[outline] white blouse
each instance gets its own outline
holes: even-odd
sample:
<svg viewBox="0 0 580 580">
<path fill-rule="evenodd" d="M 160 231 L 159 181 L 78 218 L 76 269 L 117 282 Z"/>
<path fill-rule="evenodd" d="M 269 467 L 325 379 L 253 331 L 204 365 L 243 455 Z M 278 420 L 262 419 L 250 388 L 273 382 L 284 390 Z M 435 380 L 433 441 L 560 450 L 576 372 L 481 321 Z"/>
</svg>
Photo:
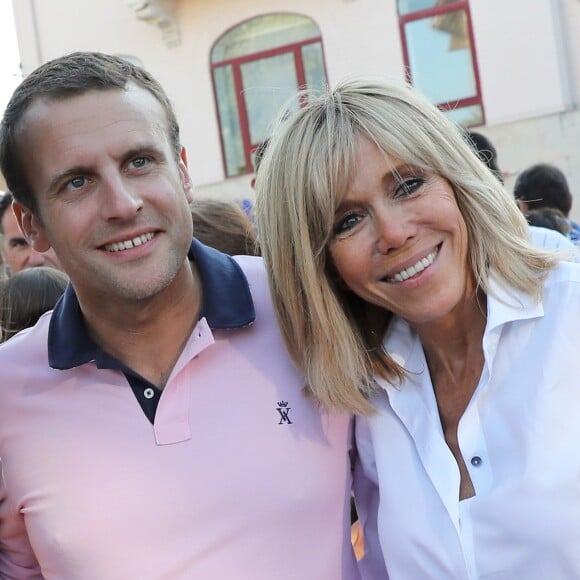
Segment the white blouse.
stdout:
<svg viewBox="0 0 580 580">
<path fill-rule="evenodd" d="M 355 477 L 355 494 L 365 540 L 366 554 L 361 563 L 365 580 L 456 580 L 469 579 L 512 580 L 580 580 L 580 346 L 574 337 L 580 332 L 580 264 L 563 263 L 547 278 L 543 299 L 539 304 L 515 290 L 508 292 L 494 283 L 495 296 L 488 296 L 488 319 L 483 341 L 485 361 L 479 384 L 458 426 L 458 442 L 477 495 L 459 502 L 460 477 L 457 464 L 445 441 L 425 357 L 419 339 L 402 319 L 394 320 L 385 339 L 386 350 L 409 371 L 408 379 L 399 388 L 378 380 L 384 392 L 375 399 L 377 414 L 357 421 L 356 436 L 358 455 Z"/>
</svg>

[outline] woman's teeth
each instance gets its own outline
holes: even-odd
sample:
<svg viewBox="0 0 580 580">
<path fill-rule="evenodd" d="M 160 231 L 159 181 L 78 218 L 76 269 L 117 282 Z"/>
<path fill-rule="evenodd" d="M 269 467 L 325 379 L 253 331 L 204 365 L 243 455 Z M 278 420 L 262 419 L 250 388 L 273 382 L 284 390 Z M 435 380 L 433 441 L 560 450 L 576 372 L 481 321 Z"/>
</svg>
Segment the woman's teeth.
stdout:
<svg viewBox="0 0 580 580">
<path fill-rule="evenodd" d="M 432 264 L 439 250 L 438 248 L 437 248 L 427 256 L 419 261 L 415 264 L 407 268 L 388 278 L 388 281 L 401 282 L 406 280 L 420 273 L 426 268 Z"/>
</svg>

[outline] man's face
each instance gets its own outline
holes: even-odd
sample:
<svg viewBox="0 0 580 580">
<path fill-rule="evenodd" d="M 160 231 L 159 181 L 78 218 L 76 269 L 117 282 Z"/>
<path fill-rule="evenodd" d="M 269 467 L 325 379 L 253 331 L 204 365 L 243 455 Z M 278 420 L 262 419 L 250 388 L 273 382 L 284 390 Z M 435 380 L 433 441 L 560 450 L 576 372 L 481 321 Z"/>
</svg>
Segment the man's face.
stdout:
<svg viewBox="0 0 580 580">
<path fill-rule="evenodd" d="M 62 269 L 60 262 L 52 249 L 42 253 L 35 251 L 20 230 L 17 220 L 12 209 L 8 207 L 2 217 L 1 224 L 3 233 L 2 240 L 2 254 L 5 264 L 8 268 L 11 275 L 27 268 L 39 266 L 49 266 L 58 269 Z"/>
<path fill-rule="evenodd" d="M 33 103 L 22 120 L 18 137 L 18 153 L 27 159 L 27 179 L 36 198 L 38 210 L 35 216 L 22 206 L 14 205 L 22 225 L 37 250 L 55 249 L 83 304 L 102 304 L 105 300 L 125 302 L 151 298 L 191 275 L 187 256 L 192 234 L 192 222 L 189 206 L 191 199 L 191 181 L 183 159 L 178 160 L 169 140 L 166 115 L 158 101 L 146 90 L 131 85 L 125 90 L 116 89 L 90 92 L 58 101 L 37 100 Z"/>
</svg>

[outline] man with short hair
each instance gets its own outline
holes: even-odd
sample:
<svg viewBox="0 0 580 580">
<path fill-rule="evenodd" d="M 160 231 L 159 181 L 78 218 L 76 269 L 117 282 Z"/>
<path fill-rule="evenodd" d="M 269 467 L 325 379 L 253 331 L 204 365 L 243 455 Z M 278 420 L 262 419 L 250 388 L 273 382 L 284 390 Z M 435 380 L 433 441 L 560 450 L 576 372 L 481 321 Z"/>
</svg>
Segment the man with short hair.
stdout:
<svg viewBox="0 0 580 580">
<path fill-rule="evenodd" d="M 62 268 L 54 250 L 50 249 L 43 253 L 36 251 L 31 245 L 21 231 L 12 208 L 13 195 L 9 192 L 5 192 L 0 198 L 0 231 L 1 239 L 0 252 L 2 256 L 2 260 L 7 270 L 8 275 L 14 274 L 20 271 L 31 267 L 42 266 L 49 266 L 61 270 Z"/>
<path fill-rule="evenodd" d="M 0 127 L 0 166 L 15 197 L 14 209 L 20 226 L 37 252 L 53 247 L 72 282 L 54 313 L 0 347 L 0 578 L 126 579 L 347 580 L 358 578 L 349 532 L 350 462 L 350 417 L 324 413 L 304 390 L 304 381 L 288 358 L 272 309 L 265 272 L 260 257 L 229 257 L 192 240 L 192 183 L 173 110 L 161 86 L 144 70 L 118 58 L 97 53 L 76 53 L 49 62 L 30 74 L 14 92 Z"/>
<path fill-rule="evenodd" d="M 571 210 L 573 199 L 566 176 L 558 167 L 543 162 L 532 166 L 523 171 L 517 178 L 514 187 L 514 195 L 524 213 L 530 210 L 546 208 L 553 208 L 559 210 L 570 225 L 569 237 L 576 244 L 580 244 L 580 225 L 569 218 L 569 214 Z"/>
<path fill-rule="evenodd" d="M 570 260 L 580 262 L 580 255 L 576 248 L 570 239 L 565 235 L 556 230 L 530 225 L 529 230 L 532 243 L 537 247 L 552 250 L 561 250 L 566 253 Z M 491 171 L 502 184 L 504 183 L 502 172 L 499 167 L 497 152 L 494 146 L 491 142 L 488 137 L 480 133 L 466 129 L 464 133 L 467 142 L 479 158 Z M 519 204 L 520 209 L 525 213 L 524 208 Z"/>
</svg>

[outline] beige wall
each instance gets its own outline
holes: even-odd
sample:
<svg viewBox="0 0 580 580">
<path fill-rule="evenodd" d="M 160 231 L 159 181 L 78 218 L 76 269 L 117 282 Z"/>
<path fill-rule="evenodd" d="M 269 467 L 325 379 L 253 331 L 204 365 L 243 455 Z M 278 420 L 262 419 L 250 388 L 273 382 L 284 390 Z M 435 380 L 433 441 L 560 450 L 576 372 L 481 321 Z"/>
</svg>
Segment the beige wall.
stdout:
<svg viewBox="0 0 580 580">
<path fill-rule="evenodd" d="M 550 0 L 470 0 L 474 31 L 487 124 L 491 125 L 510 122 L 565 110 L 571 101 L 568 87 L 568 80 L 562 67 L 561 31 L 557 28 L 558 12 Z"/>
<path fill-rule="evenodd" d="M 174 49 L 164 45 L 159 27 L 138 20 L 127 0 L 13 0 L 24 73 L 28 73 L 41 62 L 73 50 L 99 50 L 136 56 L 162 83 L 176 107 L 198 196 L 253 197 L 249 176 L 224 180 L 219 132 L 209 66 L 209 55 L 213 43 L 232 26 L 260 14 L 287 11 L 309 16 L 318 24 L 322 35 L 329 83 L 333 85 L 346 76 L 368 74 L 402 82 L 404 68 L 395 0 L 165 0 L 165 5 L 174 10 L 179 23 L 182 43 Z M 470 0 L 487 126 L 482 128 L 496 143 L 502 165 L 515 173 L 536 161 L 551 161 L 561 166 L 567 173 L 579 200 L 575 212 L 580 212 L 580 139 L 580 128 L 575 105 L 580 98 L 580 2 L 576 0 Z"/>
</svg>

